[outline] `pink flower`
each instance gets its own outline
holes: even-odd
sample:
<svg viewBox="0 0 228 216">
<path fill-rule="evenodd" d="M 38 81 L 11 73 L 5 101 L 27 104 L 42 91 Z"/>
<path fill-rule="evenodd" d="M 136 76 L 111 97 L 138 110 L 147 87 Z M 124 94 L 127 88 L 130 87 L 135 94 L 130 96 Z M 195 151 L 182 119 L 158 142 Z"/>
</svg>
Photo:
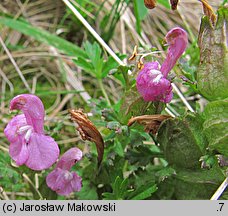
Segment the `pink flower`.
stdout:
<svg viewBox="0 0 228 216">
<path fill-rule="evenodd" d="M 169 103 L 172 99 L 173 96 L 171 82 L 167 78 L 167 76 L 178 60 L 187 47 L 188 41 L 187 33 L 181 28 L 177 27 L 172 29 L 168 32 L 166 36 L 166 40 L 169 46 L 166 58 L 161 67 L 157 61 L 148 63 L 145 64 L 143 69 L 139 73 L 136 79 L 136 85 L 139 92 L 142 96 L 145 101 L 160 101 L 165 103 Z"/>
<path fill-rule="evenodd" d="M 82 184 L 82 180 L 80 176 L 78 176 L 76 172 L 70 172 L 71 167 L 78 161 L 82 158 L 82 151 L 79 149 L 75 147 L 76 148 L 72 148 L 65 152 L 61 158 L 57 163 L 56 168 L 50 173 L 48 175 L 46 179 L 46 182 L 48 186 L 49 187 L 54 191 L 60 195 L 68 195 L 72 192 L 80 191 L 81 189 Z"/>
<path fill-rule="evenodd" d="M 4 131 L 5 134 L 10 143 L 9 149 L 9 153 L 11 157 L 16 163 L 19 166 L 24 164 L 28 167 L 34 170 L 41 170 L 46 169 L 50 167 L 55 163 L 58 158 L 59 154 L 59 149 L 57 143 L 49 136 L 45 136 L 43 127 L 44 123 L 44 116 L 45 114 L 43 105 L 41 101 L 37 96 L 29 94 L 22 94 L 13 98 L 10 103 L 10 110 L 15 110 L 13 109 L 21 110 L 24 114 L 17 115 L 9 122 Z"/>
</svg>

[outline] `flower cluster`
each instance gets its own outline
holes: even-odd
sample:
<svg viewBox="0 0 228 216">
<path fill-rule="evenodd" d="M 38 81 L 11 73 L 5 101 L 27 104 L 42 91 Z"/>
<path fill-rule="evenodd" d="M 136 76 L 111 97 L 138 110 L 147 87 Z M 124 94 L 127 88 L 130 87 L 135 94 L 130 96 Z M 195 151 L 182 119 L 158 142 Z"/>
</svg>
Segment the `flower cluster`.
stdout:
<svg viewBox="0 0 228 216">
<path fill-rule="evenodd" d="M 45 114 L 43 105 L 41 101 L 37 96 L 29 94 L 23 94 L 15 97 L 11 100 L 10 105 L 10 110 L 21 110 L 24 114 L 17 115 L 9 122 L 4 131 L 5 134 L 10 143 L 9 149 L 9 153 L 12 158 L 16 163 L 19 166 L 24 164 L 28 167 L 34 170 L 41 170 L 46 169 L 50 167 L 55 163 L 58 158 L 59 154 L 59 148 L 56 142 L 51 137 L 44 134 L 44 118 Z"/>
<path fill-rule="evenodd" d="M 169 103 L 172 99 L 173 96 L 171 82 L 167 79 L 168 73 L 169 73 L 185 50 L 187 46 L 188 40 L 187 34 L 182 28 L 176 27 L 178 28 L 174 28 L 168 32 L 165 38 L 169 46 L 166 59 L 161 66 L 157 61 L 153 62 L 146 63 L 143 68 L 139 73 L 136 79 L 136 83 L 137 89 L 145 101 L 160 101 L 165 103 Z"/>
<path fill-rule="evenodd" d="M 81 182 L 82 180 L 80 176 L 78 176 L 76 172 L 70 172 L 71 167 L 78 161 L 82 159 L 82 154 L 81 150 L 75 147 L 76 148 L 72 148 L 65 152 L 61 158 L 58 162 L 55 169 L 50 173 L 48 175 L 46 179 L 46 182 L 48 186 L 49 187 L 54 191 L 60 195 L 67 195 L 71 193 L 72 192 L 80 191 L 81 189 Z"/>
<path fill-rule="evenodd" d="M 4 131 L 5 134 L 10 143 L 9 149 L 9 153 L 11 157 L 16 163 L 18 166 L 25 165 L 31 169 L 39 171 L 50 168 L 57 160 L 59 156 L 59 147 L 53 138 L 44 134 L 44 119 L 45 113 L 43 103 L 37 96 L 30 94 L 22 94 L 13 98 L 10 103 L 10 110 L 20 110 L 24 113 L 14 116 L 6 127 Z M 81 188 L 81 178 L 74 172 L 69 171 L 76 162 L 82 158 L 82 153 L 78 148 L 73 148 L 64 153 L 54 169 L 47 177 L 47 185 L 53 190 L 62 195 L 67 195 L 74 191 L 79 191 Z"/>
</svg>

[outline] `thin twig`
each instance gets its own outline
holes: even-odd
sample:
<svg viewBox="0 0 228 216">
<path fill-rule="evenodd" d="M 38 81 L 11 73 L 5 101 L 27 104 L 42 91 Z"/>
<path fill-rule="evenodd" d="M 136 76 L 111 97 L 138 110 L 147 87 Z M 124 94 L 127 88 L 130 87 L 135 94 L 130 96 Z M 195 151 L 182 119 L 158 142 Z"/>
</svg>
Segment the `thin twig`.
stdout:
<svg viewBox="0 0 228 216">
<path fill-rule="evenodd" d="M 9 86 L 11 94 L 12 93 L 14 92 L 14 87 L 12 83 L 10 81 L 5 74 L 1 69 L 0 67 L 0 74 L 2 77 L 4 81 L 5 79 L 5 81 Z"/>
<path fill-rule="evenodd" d="M 57 115 L 59 111 L 63 109 L 63 108 L 66 104 L 74 95 L 75 94 L 67 94 L 61 101 L 61 102 L 56 109 L 52 112 L 50 116 L 50 120 Z"/>
<path fill-rule="evenodd" d="M 173 117 L 175 117 L 175 115 L 169 110 L 171 109 L 165 108 L 165 111 L 170 115 Z"/>
<path fill-rule="evenodd" d="M 173 88 L 176 92 L 178 96 L 179 96 L 182 101 L 191 112 L 195 112 L 188 102 L 179 89 L 174 83 L 171 83 L 171 84 Z"/>
<path fill-rule="evenodd" d="M 9 151 L 9 149 L 4 147 L 0 145 L 0 150 L 1 150 L 8 153 Z"/>
<path fill-rule="evenodd" d="M 5 106 L 5 99 L 6 87 L 6 83 L 4 79 L 2 82 L 2 86 L 1 101 L 1 107 L 0 105 L 1 109 L 2 110 L 3 110 Z"/>
<path fill-rule="evenodd" d="M 2 198 L 5 200 L 9 200 L 9 198 L 6 193 L 2 187 L 0 187 L 0 195 L 2 195 Z"/>
<path fill-rule="evenodd" d="M 31 89 L 28 84 L 26 80 L 18 66 L 16 62 L 12 56 L 10 52 L 6 46 L 2 38 L 1 37 L 0 35 L 0 42 L 3 48 L 9 57 L 9 58 L 13 65 L 14 65 L 15 69 L 19 75 L 22 81 L 29 92 L 31 93 Z"/>
<path fill-rule="evenodd" d="M 218 200 L 219 198 L 222 194 L 226 188 L 228 184 L 228 178 L 226 178 L 222 183 L 217 190 L 213 195 L 210 200 Z"/>
<path fill-rule="evenodd" d="M 28 181 L 28 182 L 34 189 L 37 193 L 41 200 L 43 200 L 43 198 L 40 192 L 36 187 L 29 177 L 24 173 L 22 175 L 24 179 Z"/>
<path fill-rule="evenodd" d="M 85 9 L 79 4 L 75 1 L 70 0 L 72 4 L 73 4 L 78 8 L 84 13 L 88 16 L 94 20 L 97 18 L 87 10 Z"/>
</svg>

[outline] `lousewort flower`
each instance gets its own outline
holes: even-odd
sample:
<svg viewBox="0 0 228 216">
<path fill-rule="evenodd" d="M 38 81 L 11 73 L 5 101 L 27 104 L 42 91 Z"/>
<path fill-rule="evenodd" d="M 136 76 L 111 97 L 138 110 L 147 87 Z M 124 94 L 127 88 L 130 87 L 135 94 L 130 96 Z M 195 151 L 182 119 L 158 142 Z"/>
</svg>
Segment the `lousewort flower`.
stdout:
<svg viewBox="0 0 228 216">
<path fill-rule="evenodd" d="M 171 82 L 167 78 L 168 74 L 174 66 L 177 61 L 185 50 L 187 46 L 188 40 L 187 33 L 181 28 L 177 27 L 170 30 L 167 34 L 165 38 L 169 46 L 166 59 L 161 66 L 157 61 L 153 62 L 146 63 L 143 68 L 139 73 L 136 79 L 136 84 L 138 91 L 141 95 L 145 101 L 160 101 L 165 103 L 169 103 L 172 99 L 173 96 Z"/>
<path fill-rule="evenodd" d="M 41 100 L 37 96 L 30 94 L 22 94 L 13 98 L 10 103 L 10 110 L 21 110 L 24 114 L 17 115 L 9 122 L 4 131 L 5 134 L 10 143 L 9 149 L 9 153 L 11 157 L 16 163 L 19 166 L 24 164 L 28 167 L 34 170 L 41 170 L 46 169 L 50 167 L 55 163 L 58 158 L 59 154 L 59 149 L 57 144 L 51 136 L 46 136 L 43 129 L 44 123 L 44 118 L 45 114 L 44 107 Z"/>
<path fill-rule="evenodd" d="M 49 187 L 54 191 L 60 195 L 64 195 L 66 196 L 70 194 L 72 192 L 80 191 L 81 189 L 82 184 L 82 180 L 80 176 L 78 176 L 76 172 L 70 172 L 71 167 L 78 161 L 82 158 L 82 152 L 79 148 L 74 147 L 65 152 L 61 158 L 57 163 L 56 167 L 53 171 L 49 173 L 46 179 L 46 182 L 48 186 Z"/>
</svg>

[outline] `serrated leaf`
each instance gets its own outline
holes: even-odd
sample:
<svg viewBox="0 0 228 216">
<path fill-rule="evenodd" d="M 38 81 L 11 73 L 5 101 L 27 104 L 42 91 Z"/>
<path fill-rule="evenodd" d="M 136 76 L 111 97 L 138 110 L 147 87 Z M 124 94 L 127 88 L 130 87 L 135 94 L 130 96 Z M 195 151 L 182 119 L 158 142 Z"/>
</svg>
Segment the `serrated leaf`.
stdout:
<svg viewBox="0 0 228 216">
<path fill-rule="evenodd" d="M 220 101 L 215 101 L 207 104 L 205 108 L 204 113 L 205 121 L 203 125 L 203 129 L 208 139 L 209 143 L 209 148 L 216 150 L 225 156 L 228 156 L 228 112 L 227 114 L 228 106 L 228 100 L 218 100 Z"/>
<path fill-rule="evenodd" d="M 87 55 L 91 62 L 91 64 L 93 68 L 93 70 L 91 70 L 91 73 L 94 73 L 96 77 L 96 78 L 101 79 L 102 77 L 101 72 L 102 74 L 103 61 L 104 61 L 101 55 L 102 51 L 99 45 L 95 42 L 92 45 L 90 42 L 86 41 L 84 44 L 84 48 Z"/>
<path fill-rule="evenodd" d="M 93 69 L 94 69 L 90 62 L 87 61 L 89 60 L 79 57 L 77 60 L 73 60 L 73 61 L 77 66 L 82 68 L 84 70 L 89 73 L 91 73 L 92 76 L 93 74 L 95 78 L 95 75 L 93 73 Z"/>
<path fill-rule="evenodd" d="M 199 115 L 189 114 L 182 118 L 177 118 L 165 120 L 161 125 L 158 131 L 157 139 L 164 153 L 165 159 L 172 165 L 179 167 L 191 168 L 195 168 L 200 166 L 199 160 L 202 155 L 204 155 L 207 144 L 207 141 L 204 135 L 202 134 L 203 126 L 202 127 L 203 121 Z"/>
<path fill-rule="evenodd" d="M 130 132 L 130 138 L 129 136 L 130 141 L 129 141 L 131 146 L 136 147 L 142 145 L 143 145 L 143 141 L 145 141 L 145 140 L 150 138 L 148 134 L 144 132 L 140 132 L 139 130 L 135 129 L 131 129 Z"/>
<path fill-rule="evenodd" d="M 128 159 L 130 164 L 137 164 L 141 166 L 144 166 L 151 162 L 155 157 L 161 157 L 162 155 L 158 147 L 154 145 L 141 145 L 137 147 L 136 147 L 133 149 L 128 150 L 126 154 L 127 159 Z"/>
</svg>

